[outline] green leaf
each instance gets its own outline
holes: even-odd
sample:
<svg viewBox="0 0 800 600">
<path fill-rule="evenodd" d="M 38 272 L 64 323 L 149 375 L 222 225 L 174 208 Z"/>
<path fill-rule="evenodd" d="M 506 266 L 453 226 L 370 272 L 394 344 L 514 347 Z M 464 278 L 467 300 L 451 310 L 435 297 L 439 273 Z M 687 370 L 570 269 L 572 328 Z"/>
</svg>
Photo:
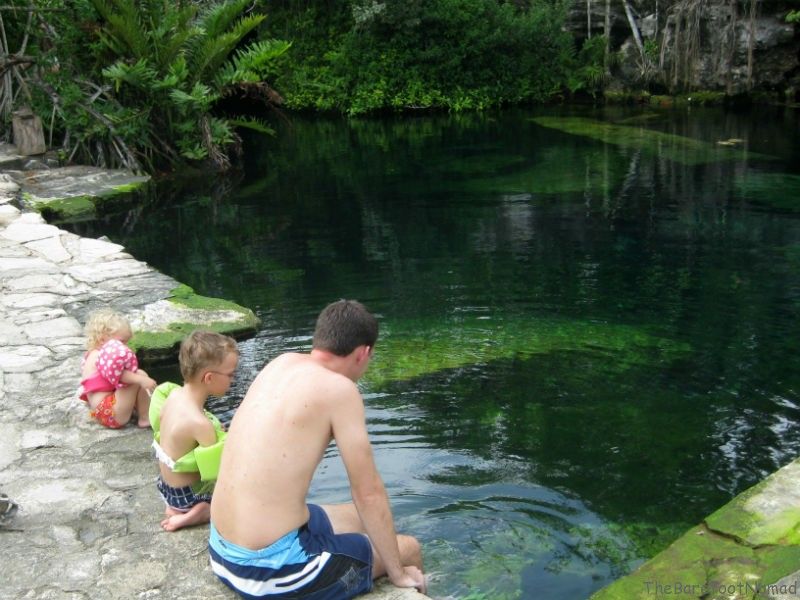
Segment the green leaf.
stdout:
<svg viewBox="0 0 800 600">
<path fill-rule="evenodd" d="M 120 60 L 103 70 L 103 76 L 113 81 L 116 92 L 120 90 L 122 83 L 126 83 L 134 87 L 143 88 L 154 85 L 157 78 L 157 73 L 153 69 L 149 67 L 147 59 L 142 58 L 133 65 L 129 65 Z"/>
<path fill-rule="evenodd" d="M 235 127 L 241 127 L 269 135 L 275 135 L 275 130 L 267 125 L 264 121 L 256 118 L 239 118 L 237 119 L 229 119 L 228 122 Z"/>
</svg>

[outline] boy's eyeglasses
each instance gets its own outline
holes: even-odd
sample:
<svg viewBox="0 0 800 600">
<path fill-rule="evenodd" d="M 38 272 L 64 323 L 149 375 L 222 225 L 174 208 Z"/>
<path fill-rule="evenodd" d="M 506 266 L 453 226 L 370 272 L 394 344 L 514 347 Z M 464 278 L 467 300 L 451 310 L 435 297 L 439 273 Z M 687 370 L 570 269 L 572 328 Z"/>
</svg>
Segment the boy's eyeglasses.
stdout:
<svg viewBox="0 0 800 600">
<path fill-rule="evenodd" d="M 207 371 L 210 373 L 221 375 L 230 378 L 228 379 L 233 379 L 235 375 L 235 372 L 227 373 L 220 372 L 211 370 Z"/>
</svg>

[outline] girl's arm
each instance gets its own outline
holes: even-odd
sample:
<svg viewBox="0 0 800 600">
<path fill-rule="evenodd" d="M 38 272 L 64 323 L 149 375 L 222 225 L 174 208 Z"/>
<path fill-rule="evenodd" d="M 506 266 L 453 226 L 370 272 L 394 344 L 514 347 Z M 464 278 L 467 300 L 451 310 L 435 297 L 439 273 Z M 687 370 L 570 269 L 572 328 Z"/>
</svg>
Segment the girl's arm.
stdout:
<svg viewBox="0 0 800 600">
<path fill-rule="evenodd" d="M 138 369 L 136 372 L 125 369 L 120 376 L 120 382 L 127 384 L 136 384 L 152 392 L 157 385 L 157 382 L 150 377 L 148 375 L 143 369 Z"/>
</svg>

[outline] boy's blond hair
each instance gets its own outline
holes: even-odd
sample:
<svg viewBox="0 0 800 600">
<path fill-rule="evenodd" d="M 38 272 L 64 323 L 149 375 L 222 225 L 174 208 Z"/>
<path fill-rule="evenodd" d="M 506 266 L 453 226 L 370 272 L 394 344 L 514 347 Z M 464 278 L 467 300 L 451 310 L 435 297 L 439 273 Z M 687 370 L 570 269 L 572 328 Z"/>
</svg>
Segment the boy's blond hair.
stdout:
<svg viewBox="0 0 800 600">
<path fill-rule="evenodd" d="M 88 318 L 84 328 L 84 332 L 87 339 L 86 346 L 88 350 L 93 350 L 98 348 L 115 334 L 121 333 L 126 330 L 131 331 L 130 323 L 126 317 L 110 308 L 103 308 L 91 313 Z"/>
<path fill-rule="evenodd" d="M 204 330 L 195 330 L 180 345 L 179 359 L 180 369 L 183 380 L 187 381 L 197 375 L 201 370 L 218 365 L 223 362 L 229 353 L 239 354 L 237 344 L 233 338 L 215 332 Z"/>
</svg>

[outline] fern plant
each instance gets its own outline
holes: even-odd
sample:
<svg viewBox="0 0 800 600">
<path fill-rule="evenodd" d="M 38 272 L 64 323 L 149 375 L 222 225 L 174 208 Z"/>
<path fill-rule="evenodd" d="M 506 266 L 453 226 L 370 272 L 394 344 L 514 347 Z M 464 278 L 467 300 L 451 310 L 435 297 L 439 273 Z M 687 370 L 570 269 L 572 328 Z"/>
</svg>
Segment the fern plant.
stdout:
<svg viewBox="0 0 800 600">
<path fill-rule="evenodd" d="M 233 0 L 213 4 L 201 10 L 195 3 L 178 0 L 91 0 L 103 22 L 99 35 L 108 61 L 114 61 L 101 72 L 113 86 L 117 99 L 122 106 L 148 115 L 146 134 L 133 141 L 153 163 L 158 156 L 173 163 L 176 155 L 189 160 L 209 159 L 222 169 L 229 165 L 228 148 L 237 141 L 236 127 L 248 127 L 263 132 L 273 131 L 262 122 L 248 118 L 229 118 L 211 115 L 220 98 L 242 89 L 252 94 L 254 87 L 267 102 L 274 102 L 278 97 L 264 81 L 274 60 L 288 50 L 290 43 L 276 40 L 257 42 L 241 47 L 243 40 L 263 22 L 265 15 L 248 12 L 252 0 Z"/>
</svg>

